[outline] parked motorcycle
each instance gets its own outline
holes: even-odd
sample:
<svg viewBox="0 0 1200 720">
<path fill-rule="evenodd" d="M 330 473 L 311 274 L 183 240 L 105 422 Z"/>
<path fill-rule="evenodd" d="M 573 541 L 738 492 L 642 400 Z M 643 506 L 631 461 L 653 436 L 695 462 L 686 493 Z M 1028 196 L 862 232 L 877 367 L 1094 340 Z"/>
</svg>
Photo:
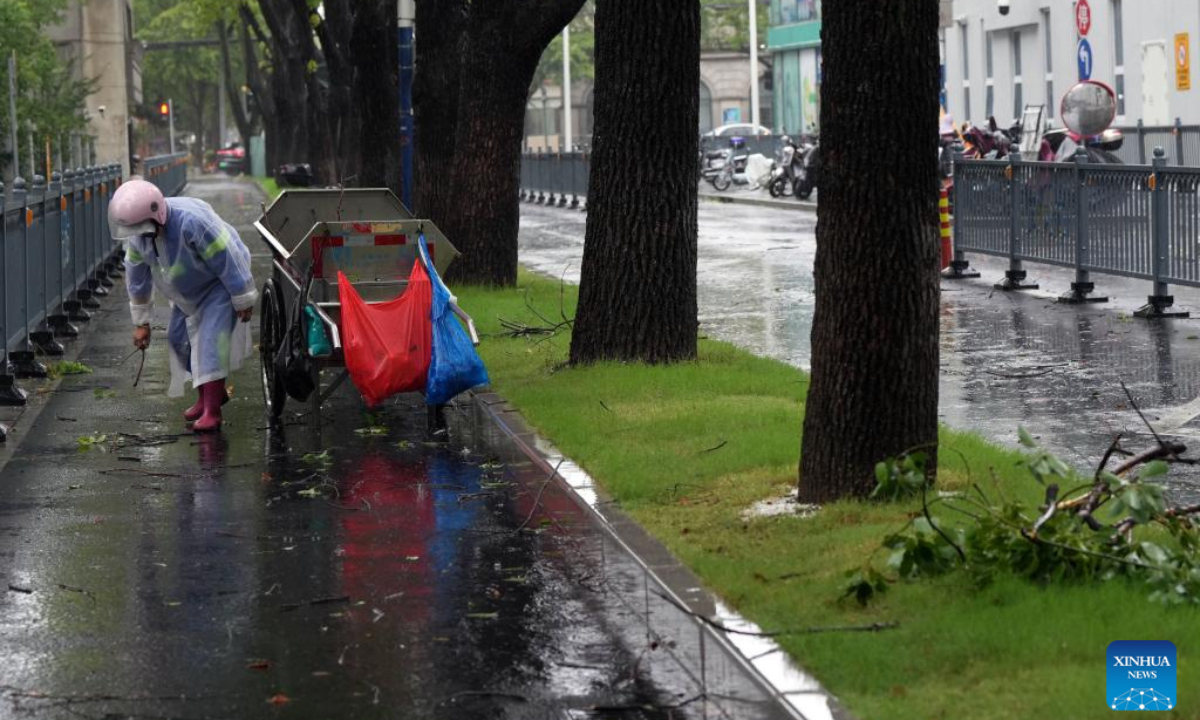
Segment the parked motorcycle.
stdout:
<svg viewBox="0 0 1200 720">
<path fill-rule="evenodd" d="M 819 141 L 804 149 L 794 185 L 794 196 L 801 200 L 808 200 L 811 196 L 813 191 L 818 187 L 820 172 L 820 160 Z"/>
<path fill-rule="evenodd" d="M 745 139 L 741 137 L 731 137 L 730 142 L 730 147 L 719 151 L 719 156 L 712 159 L 709 168 L 703 171 L 703 177 L 711 183 L 716 190 L 725 191 L 731 186 L 737 176 L 745 177 L 746 164 L 749 158 L 746 148 Z"/>
<path fill-rule="evenodd" d="M 777 161 L 768 184 L 768 190 L 771 196 L 777 198 L 794 193 L 795 184 L 801 167 L 804 151 L 811 146 L 811 142 L 803 138 L 799 144 L 787 136 L 783 136 L 782 142 Z"/>
</svg>

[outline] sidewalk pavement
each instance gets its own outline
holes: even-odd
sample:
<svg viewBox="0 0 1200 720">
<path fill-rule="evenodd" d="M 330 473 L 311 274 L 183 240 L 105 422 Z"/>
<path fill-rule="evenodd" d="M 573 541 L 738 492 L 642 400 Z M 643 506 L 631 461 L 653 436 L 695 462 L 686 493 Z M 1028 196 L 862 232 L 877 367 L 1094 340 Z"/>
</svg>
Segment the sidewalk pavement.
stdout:
<svg viewBox="0 0 1200 720">
<path fill-rule="evenodd" d="M 735 186 L 724 192 L 718 191 L 706 182 L 702 182 L 699 187 L 698 194 L 699 199 L 705 202 L 735 204 L 789 210 L 801 210 L 815 213 L 817 206 L 817 192 L 816 190 L 810 200 L 802 201 L 792 196 L 780 198 L 772 198 L 766 189 L 751 190 L 747 187 Z"/>
<path fill-rule="evenodd" d="M 316 419 L 287 412 L 282 430 L 265 428 L 256 361 L 233 377 L 224 433 L 199 437 L 186 432 L 179 416 L 189 399 L 166 399 L 165 308 L 160 307 L 140 387 L 132 388 L 137 359 L 131 359 L 128 312 L 119 292 L 108 299 L 78 342 L 78 359 L 94 370 L 44 387 L 42 412 L 17 418 L 15 448 L 0 477 L 0 714 L 38 717 L 309 718 L 754 718 L 845 717 L 811 679 L 793 671 L 777 646 L 758 647 L 756 663 L 775 668 L 780 683 L 772 688 L 728 640 L 689 614 L 725 612 L 669 554 L 613 508 L 583 474 L 532 452 L 536 439 L 496 397 L 466 398 L 449 409 L 452 443 L 425 443 L 425 409 L 420 396 L 402 396 L 367 414 L 352 387 L 341 388 Z M 208 200 L 243 234 L 261 279 L 270 262 L 249 225 L 263 196 L 255 185 L 203 176 L 190 182 L 189 193 Z"/>
</svg>

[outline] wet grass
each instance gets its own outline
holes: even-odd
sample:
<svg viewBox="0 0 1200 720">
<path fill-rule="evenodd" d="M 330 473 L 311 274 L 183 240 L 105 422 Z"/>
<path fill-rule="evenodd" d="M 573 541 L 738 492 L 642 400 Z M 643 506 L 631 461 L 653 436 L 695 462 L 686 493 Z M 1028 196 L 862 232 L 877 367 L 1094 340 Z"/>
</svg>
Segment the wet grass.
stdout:
<svg viewBox="0 0 1200 720">
<path fill-rule="evenodd" d="M 862 718 L 1091 718 L 1109 714 L 1105 704 L 1105 647 L 1116 639 L 1167 639 L 1180 647 L 1179 687 L 1195 686 L 1196 664 L 1188 649 L 1200 645 L 1200 612 L 1193 608 L 1170 609 L 1148 602 L 1145 590 L 1119 581 L 1101 585 L 1040 587 L 1008 577 L 981 591 L 957 573 L 935 581 L 895 584 L 882 600 L 865 609 L 838 599 L 848 570 L 864 563 L 885 535 L 900 528 L 920 507 L 915 502 L 886 505 L 858 502 L 838 502 L 811 518 L 785 517 L 745 521 L 742 512 L 756 501 L 782 495 L 795 485 L 806 376 L 790 366 L 756 357 L 724 343 L 701 340 L 699 361 L 666 368 L 611 364 L 578 369 L 564 367 L 569 339 L 565 331 L 551 337 L 504 337 L 499 319 L 541 326 L 529 305 L 551 320 L 560 320 L 560 283 L 522 273 L 519 290 L 457 289 L 462 306 L 472 313 L 485 337 L 481 350 L 497 390 L 520 408 L 525 418 L 598 479 L 625 508 L 742 613 L 770 631 L 894 622 L 898 628 L 876 633 L 783 634 L 778 641 Z M 1021 456 L 966 433 L 943 430 L 939 482 L 942 489 L 958 489 L 977 481 L 987 492 L 1003 492 L 1035 503 L 1043 491 L 1018 464 Z M 574 315 L 575 291 L 569 285 L 563 292 L 562 313 Z M 1200 713 L 1185 697 L 1184 708 L 1167 716 L 1197 718 Z"/>
<path fill-rule="evenodd" d="M 275 199 L 281 192 L 276 180 L 270 177 L 253 176 L 252 178 L 262 189 L 267 196 L 269 201 Z"/>
</svg>

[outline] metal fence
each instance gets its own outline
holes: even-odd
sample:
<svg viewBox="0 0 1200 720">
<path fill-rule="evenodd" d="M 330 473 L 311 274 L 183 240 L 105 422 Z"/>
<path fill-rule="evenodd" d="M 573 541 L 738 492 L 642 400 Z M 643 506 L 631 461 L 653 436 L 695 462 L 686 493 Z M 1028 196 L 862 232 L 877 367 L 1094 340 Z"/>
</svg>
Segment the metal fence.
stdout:
<svg viewBox="0 0 1200 720">
<path fill-rule="evenodd" d="M 117 164 L 54 172 L 49 181 L 37 174 L 29 183 L 18 176 L 7 189 L 0 182 L 0 311 L 0 333 L 4 354 L 0 366 L 0 405 L 23 405 L 27 399 L 16 378 L 45 376 L 47 371 L 37 356 L 60 356 L 66 351 L 58 339 L 78 336 L 75 323 L 89 320 L 101 297 L 108 295 L 120 270 L 120 248 L 112 241 L 107 220 L 108 201 L 121 182 L 122 168 Z M 177 194 L 186 183 L 187 155 L 181 154 L 146 159 L 144 166 L 145 178 L 159 187 L 167 196 Z M 0 426 L 0 441 L 5 434 Z"/>
<path fill-rule="evenodd" d="M 1000 288 L 1013 290 L 1037 287 L 1025 283 L 1024 261 L 1074 268 L 1075 279 L 1062 301 L 1075 303 L 1105 301 L 1096 292 L 1091 273 L 1143 279 L 1153 283 L 1147 305 L 1136 313 L 1141 317 L 1181 317 L 1187 314 L 1173 309 L 1169 284 L 1200 287 L 1200 168 L 1169 166 L 1164 149 L 1156 148 L 1150 165 L 1089 164 L 1081 154 L 1071 163 L 1023 162 L 1018 156 L 1002 161 L 965 160 L 961 155 L 955 158 L 955 255 L 947 277 L 979 276 L 970 271 L 964 253 L 971 252 L 1007 257 L 1010 264 Z"/>
<path fill-rule="evenodd" d="M 1171 164 L 1178 166 L 1200 167 L 1200 125 L 1185 125 L 1177 118 L 1174 125 L 1160 126 L 1146 126 L 1140 120 L 1136 126 L 1117 127 L 1125 136 L 1125 143 L 1115 154 L 1125 163 L 1146 165 L 1153 159 L 1155 149 L 1160 147 L 1164 149 Z"/>
<path fill-rule="evenodd" d="M 585 209 L 589 183 L 591 155 L 586 153 L 531 152 L 522 154 L 520 174 L 520 198 L 525 201 L 564 207 L 569 205 L 572 209 L 581 208 Z"/>
</svg>

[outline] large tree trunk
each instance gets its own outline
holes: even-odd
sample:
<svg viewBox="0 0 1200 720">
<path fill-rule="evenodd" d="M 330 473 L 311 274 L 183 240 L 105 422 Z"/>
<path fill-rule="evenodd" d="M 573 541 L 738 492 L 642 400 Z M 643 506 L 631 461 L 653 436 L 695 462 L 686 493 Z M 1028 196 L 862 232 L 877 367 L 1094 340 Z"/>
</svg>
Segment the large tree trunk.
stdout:
<svg viewBox="0 0 1200 720">
<path fill-rule="evenodd" d="M 799 488 L 800 501 L 822 503 L 846 496 L 866 496 L 874 487 L 873 467 L 879 460 L 937 441 L 939 269 L 936 152 L 938 108 L 938 3 L 907 0 L 841 0 L 824 4 L 822 53 L 824 61 L 821 112 L 822 167 L 815 267 L 816 303 L 812 334 L 812 376 L 806 406 Z M 903 152 L 877 152 L 869 139 L 877 135 L 881 110 L 892 127 L 908 129 L 912 145 Z M 936 451 L 925 449 L 935 461 Z"/>
<path fill-rule="evenodd" d="M 354 76 L 353 96 L 350 107 L 355 108 L 358 124 L 348 128 L 342 143 L 348 157 L 353 156 L 357 164 L 358 185 L 364 187 L 388 187 L 400 194 L 400 156 L 398 76 L 398 45 L 396 22 L 396 8 L 394 0 L 355 0 L 355 13 L 350 43 Z"/>
<path fill-rule="evenodd" d="M 527 91 L 542 52 L 559 31 L 577 14 L 584 0 L 492 0 L 471 3 L 460 84 L 453 188 L 459 200 L 441 224 L 448 225 L 447 234 L 464 255 L 450 268 L 449 277 L 456 281 L 500 286 L 515 285 L 517 273 L 517 237 L 519 225 L 519 165 Z"/>
<path fill-rule="evenodd" d="M 416 26 L 419 30 L 416 46 L 416 64 L 413 93 L 416 133 L 414 199 L 414 212 L 448 228 L 447 221 L 455 207 L 454 178 L 449 169 L 453 168 L 459 103 L 459 82 L 469 5 L 468 0 L 422 0 L 416 4 Z"/>
<path fill-rule="evenodd" d="M 259 5 L 270 34 L 272 70 L 268 91 L 276 115 L 274 125 L 276 139 L 274 146 L 276 162 L 281 163 L 309 162 L 314 164 L 314 172 L 319 172 L 319 158 L 311 157 L 310 126 L 311 104 L 318 100 L 309 94 L 308 61 L 312 58 L 305 52 L 304 41 L 312 35 L 307 14 L 299 15 L 291 0 L 260 0 Z"/>
<path fill-rule="evenodd" d="M 570 353 L 572 364 L 611 359 L 661 363 L 695 358 L 697 346 L 697 176 L 700 25 L 699 0 L 603 0 L 596 10 L 595 123 L 588 215 L 579 300 Z M 634 108 L 653 108 L 653 112 L 637 112 Z"/>
<path fill-rule="evenodd" d="M 242 93 L 240 83 L 235 82 L 232 69 L 229 35 L 229 29 L 224 19 L 217 22 L 218 33 L 220 44 L 221 70 L 225 78 L 226 100 L 230 105 L 235 123 L 244 148 L 249 152 L 250 137 L 253 133 L 250 121 L 243 109 L 241 101 Z M 223 141 L 224 137 L 218 140 Z"/>
</svg>

